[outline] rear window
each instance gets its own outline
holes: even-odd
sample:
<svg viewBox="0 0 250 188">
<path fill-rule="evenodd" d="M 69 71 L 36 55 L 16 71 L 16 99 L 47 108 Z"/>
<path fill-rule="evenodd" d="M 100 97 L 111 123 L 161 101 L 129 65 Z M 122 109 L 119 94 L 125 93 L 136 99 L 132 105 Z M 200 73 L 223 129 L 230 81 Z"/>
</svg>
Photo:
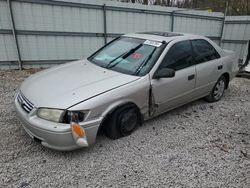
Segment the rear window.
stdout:
<svg viewBox="0 0 250 188">
<path fill-rule="evenodd" d="M 220 58 L 220 56 L 214 47 L 209 43 L 205 40 L 201 39 L 197 40 L 192 40 L 193 53 L 194 61 L 196 64 L 205 62 Z"/>
</svg>

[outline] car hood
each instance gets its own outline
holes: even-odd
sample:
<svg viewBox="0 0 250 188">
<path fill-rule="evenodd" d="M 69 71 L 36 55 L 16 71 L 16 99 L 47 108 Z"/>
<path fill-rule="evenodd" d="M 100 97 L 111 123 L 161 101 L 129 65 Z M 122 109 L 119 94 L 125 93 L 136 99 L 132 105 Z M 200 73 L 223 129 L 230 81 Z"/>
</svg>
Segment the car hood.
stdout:
<svg viewBox="0 0 250 188">
<path fill-rule="evenodd" d="M 86 60 L 80 60 L 74 62 L 65 64 L 42 71 L 31 76 L 23 82 L 20 89 L 23 94 L 29 101 L 33 103 L 35 107 L 42 107 L 53 108 L 66 109 L 80 102 L 91 98 L 114 89 L 139 79 L 139 77 L 124 74 L 106 69 L 98 66 L 91 63 Z"/>
</svg>

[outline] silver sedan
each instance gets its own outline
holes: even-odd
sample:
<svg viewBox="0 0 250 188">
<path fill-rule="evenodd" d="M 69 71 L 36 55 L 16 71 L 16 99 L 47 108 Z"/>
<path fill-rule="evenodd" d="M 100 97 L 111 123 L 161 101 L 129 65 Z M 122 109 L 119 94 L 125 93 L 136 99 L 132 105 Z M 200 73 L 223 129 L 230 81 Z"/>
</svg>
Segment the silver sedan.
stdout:
<svg viewBox="0 0 250 188">
<path fill-rule="evenodd" d="M 45 146 L 57 150 L 71 150 L 91 145 L 95 142 L 98 131 L 102 128 L 108 137 L 115 139 L 129 135 L 141 125 L 143 121 L 154 117 L 184 104 L 204 97 L 207 101 L 212 102 L 220 100 L 230 81 L 234 78 L 238 71 L 237 59 L 234 52 L 222 49 L 208 38 L 200 36 L 187 34 L 159 32 L 146 32 L 121 36 L 107 44 L 88 58 L 68 63 L 45 70 L 31 76 L 23 82 L 15 98 L 15 105 L 18 116 L 22 122 L 23 127 L 31 137 Z"/>
</svg>

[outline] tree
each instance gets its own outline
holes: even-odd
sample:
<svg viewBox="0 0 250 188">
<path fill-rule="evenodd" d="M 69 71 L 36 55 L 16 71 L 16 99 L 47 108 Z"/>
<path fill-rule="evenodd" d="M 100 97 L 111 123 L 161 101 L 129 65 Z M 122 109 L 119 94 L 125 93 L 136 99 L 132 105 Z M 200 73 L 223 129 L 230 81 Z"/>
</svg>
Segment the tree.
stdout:
<svg viewBox="0 0 250 188">
<path fill-rule="evenodd" d="M 188 8 L 204 10 L 208 10 L 216 12 L 225 12 L 226 4 L 227 1 L 228 3 L 228 14 L 226 15 L 250 15 L 250 0 L 121 0 L 119 1 L 125 2 L 129 2 L 142 4 L 149 5 L 172 6 L 176 6 L 182 8 Z"/>
</svg>

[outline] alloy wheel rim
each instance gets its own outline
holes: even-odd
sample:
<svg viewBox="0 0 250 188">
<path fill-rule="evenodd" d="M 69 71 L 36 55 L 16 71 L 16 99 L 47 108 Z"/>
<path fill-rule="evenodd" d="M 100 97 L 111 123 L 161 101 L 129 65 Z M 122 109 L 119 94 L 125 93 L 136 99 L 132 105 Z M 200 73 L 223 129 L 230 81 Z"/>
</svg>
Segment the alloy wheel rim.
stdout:
<svg viewBox="0 0 250 188">
<path fill-rule="evenodd" d="M 221 80 L 216 84 L 213 94 L 215 99 L 217 100 L 221 98 L 224 92 L 225 86 L 225 82 L 222 80 Z"/>
</svg>

